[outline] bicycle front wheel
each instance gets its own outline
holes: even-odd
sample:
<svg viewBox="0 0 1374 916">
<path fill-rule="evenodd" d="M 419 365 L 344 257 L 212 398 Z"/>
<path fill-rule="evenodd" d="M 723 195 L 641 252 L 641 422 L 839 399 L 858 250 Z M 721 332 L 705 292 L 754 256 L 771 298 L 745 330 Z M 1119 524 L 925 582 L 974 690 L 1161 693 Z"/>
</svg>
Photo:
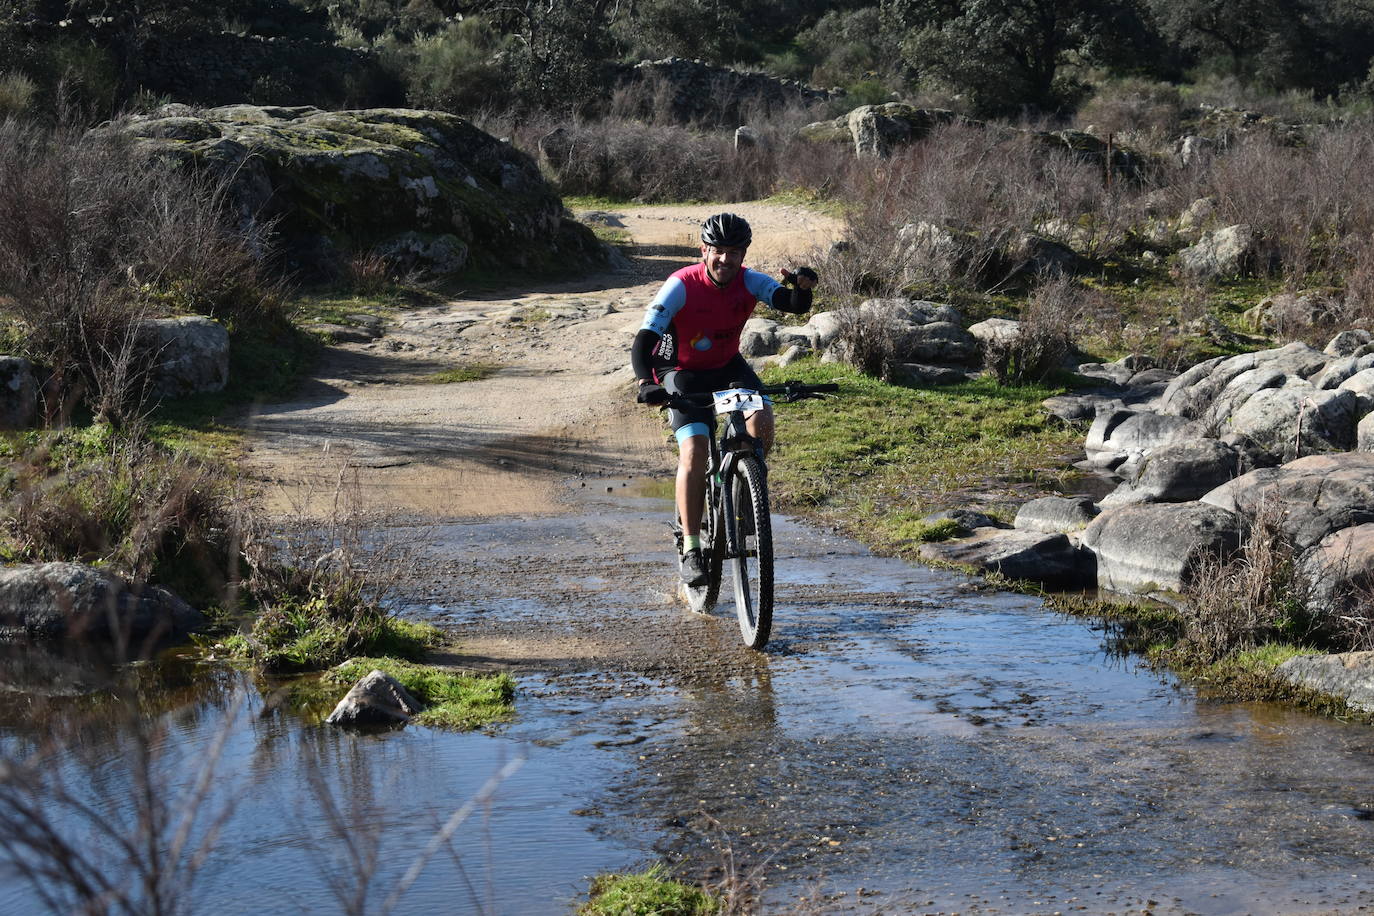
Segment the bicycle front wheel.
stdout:
<svg viewBox="0 0 1374 916">
<path fill-rule="evenodd" d="M 770 513 L 765 480 L 762 468 L 757 458 L 749 456 L 741 458 L 735 466 L 730 481 L 734 517 L 725 520 L 735 528 L 737 554 L 731 560 L 737 616 L 744 642 L 751 648 L 762 649 L 768 641 L 772 622 L 774 576 Z"/>
</svg>

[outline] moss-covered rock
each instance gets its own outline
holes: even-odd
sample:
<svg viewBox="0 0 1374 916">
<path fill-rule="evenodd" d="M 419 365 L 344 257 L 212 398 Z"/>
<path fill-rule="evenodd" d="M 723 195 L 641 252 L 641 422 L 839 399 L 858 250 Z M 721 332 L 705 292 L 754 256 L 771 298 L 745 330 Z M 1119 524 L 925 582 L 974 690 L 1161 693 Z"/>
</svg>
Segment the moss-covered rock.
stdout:
<svg viewBox="0 0 1374 916">
<path fill-rule="evenodd" d="M 405 109 L 376 109 L 348 111 L 237 105 L 207 110 L 192 118 L 181 112 L 137 118 L 118 126 L 152 153 L 230 180 L 235 205 L 243 219 L 274 220 L 278 244 L 295 267 L 310 273 L 328 273 L 355 251 L 378 251 L 430 274 L 447 275 L 473 265 L 529 267 L 554 263 L 580 268 L 604 255 L 588 231 L 567 226 L 561 202 L 529 157 L 453 114 Z"/>
</svg>

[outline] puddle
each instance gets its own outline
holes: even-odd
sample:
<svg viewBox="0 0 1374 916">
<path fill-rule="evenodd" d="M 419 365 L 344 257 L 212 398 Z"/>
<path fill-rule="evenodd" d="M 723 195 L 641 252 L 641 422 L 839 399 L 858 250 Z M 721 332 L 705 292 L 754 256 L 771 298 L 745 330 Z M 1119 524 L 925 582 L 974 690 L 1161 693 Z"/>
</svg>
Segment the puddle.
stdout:
<svg viewBox="0 0 1374 916">
<path fill-rule="evenodd" d="M 856 543 L 777 519 L 778 611 L 767 653 L 742 648 L 727 597 L 712 617 L 689 614 L 675 599 L 666 502 L 614 484 L 584 495 L 585 511 L 541 519 L 500 519 L 437 528 L 411 573 L 405 613 L 451 626 L 459 641 L 453 662 L 513 668 L 519 683 L 516 720 L 489 733 L 455 735 L 414 728 L 380 738 L 351 736 L 280 713 L 260 719 L 261 691 L 239 674 L 222 674 L 175 704 L 171 757 L 191 761 L 228 728 L 227 756 L 212 801 L 233 800 L 235 809 L 196 889 L 210 909 L 337 910 L 325 871 L 343 855 L 340 823 L 363 826 L 381 838 L 377 894 L 385 895 L 447 817 L 504 765 L 523 754 L 525 762 L 424 871 L 402 907 L 417 912 L 568 913 L 590 874 L 664 859 L 692 879 L 715 881 L 730 873 L 756 886 L 768 911 L 1024 913 L 1059 912 L 1246 913 L 1349 912 L 1374 901 L 1374 731 L 1269 705 L 1204 702 L 1172 678 L 1141 667 L 1094 627 L 1050 613 L 1031 597 L 972 590 L 965 578 L 873 556 Z M 309 773 L 315 771 L 348 806 L 342 819 L 323 816 Z M 22 912 L 32 900 L 13 881 L 0 890 L 0 912 Z M 119 744 L 107 735 L 104 761 L 119 789 Z M 11 747 L 26 735 L 24 723 L 6 721 L 1 740 Z"/>
</svg>

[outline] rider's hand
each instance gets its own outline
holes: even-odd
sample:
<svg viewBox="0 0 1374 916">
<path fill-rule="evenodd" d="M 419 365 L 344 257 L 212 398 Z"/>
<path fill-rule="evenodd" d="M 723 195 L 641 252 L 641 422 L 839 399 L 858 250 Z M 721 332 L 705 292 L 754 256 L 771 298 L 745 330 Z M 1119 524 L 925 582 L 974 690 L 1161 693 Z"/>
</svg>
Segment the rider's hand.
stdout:
<svg viewBox="0 0 1374 916">
<path fill-rule="evenodd" d="M 670 395 L 662 385 L 650 383 L 639 386 L 636 399 L 639 403 L 657 406 L 668 402 Z"/>
<path fill-rule="evenodd" d="M 818 274 L 809 267 L 804 266 L 797 269 L 795 273 L 783 269 L 782 274 L 784 283 L 793 285 L 802 290 L 814 289 L 818 282 Z"/>
</svg>

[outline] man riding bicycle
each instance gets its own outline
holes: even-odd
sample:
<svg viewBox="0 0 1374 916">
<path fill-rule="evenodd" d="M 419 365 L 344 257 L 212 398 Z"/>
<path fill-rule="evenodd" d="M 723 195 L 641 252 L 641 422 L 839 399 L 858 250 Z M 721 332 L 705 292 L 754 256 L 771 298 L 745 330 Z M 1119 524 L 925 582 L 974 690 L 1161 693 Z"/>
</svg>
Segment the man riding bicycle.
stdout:
<svg viewBox="0 0 1374 916">
<path fill-rule="evenodd" d="M 701 261 L 672 274 L 651 301 L 631 349 L 631 362 L 638 384 L 638 402 L 662 406 L 674 395 L 704 393 L 735 387 L 761 388 L 758 376 L 739 352 L 741 332 L 759 301 L 788 313 L 803 314 L 810 310 L 817 273 L 806 267 L 782 274 L 787 286 L 742 264 L 753 234 L 747 221 L 731 212 L 710 216 L 701 227 Z M 710 407 L 686 409 L 671 408 L 668 416 L 680 449 L 675 490 L 677 510 L 682 530 L 681 577 L 688 586 L 701 586 L 707 578 L 700 542 L 706 468 L 713 417 Z M 761 441 L 765 452 L 773 446 L 774 426 L 772 410 L 768 405 L 747 417 L 748 433 Z"/>
</svg>

